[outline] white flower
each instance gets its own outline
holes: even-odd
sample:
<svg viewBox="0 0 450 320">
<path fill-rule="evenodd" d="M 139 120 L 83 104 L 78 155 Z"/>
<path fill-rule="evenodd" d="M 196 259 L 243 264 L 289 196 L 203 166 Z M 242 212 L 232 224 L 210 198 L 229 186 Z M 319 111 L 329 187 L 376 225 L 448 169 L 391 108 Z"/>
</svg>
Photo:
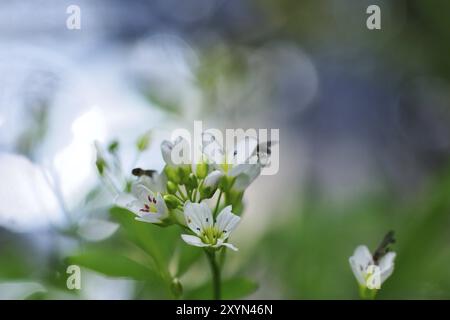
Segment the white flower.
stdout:
<svg viewBox="0 0 450 320">
<path fill-rule="evenodd" d="M 180 136 L 173 142 L 167 141 L 169 140 L 164 140 L 161 144 L 161 150 L 163 158 L 167 165 L 174 166 L 179 165 L 183 163 L 190 163 L 190 149 L 189 144 L 187 140 Z"/>
<path fill-rule="evenodd" d="M 204 181 L 204 185 L 205 187 L 209 187 L 216 188 L 219 182 L 223 175 L 223 173 L 219 170 L 215 170 L 213 171 L 207 175 Z"/>
<path fill-rule="evenodd" d="M 214 169 L 220 171 L 224 175 L 235 178 L 233 188 L 237 190 L 242 191 L 250 185 L 259 175 L 261 171 L 261 163 L 259 163 L 259 156 L 257 151 L 259 147 L 257 139 L 248 136 L 239 142 L 234 149 L 227 152 L 213 137 L 210 137 L 210 142 L 203 148 L 203 152 L 208 160 L 212 162 Z"/>
<path fill-rule="evenodd" d="M 144 175 L 140 176 L 137 182 L 138 184 L 142 184 L 146 187 L 153 192 L 158 193 L 165 193 L 166 191 L 167 177 L 163 174 L 159 174 L 156 172 L 154 172 L 151 177 L 147 175 Z"/>
<path fill-rule="evenodd" d="M 355 249 L 353 256 L 349 258 L 350 265 L 355 276 L 359 284 L 364 287 L 368 287 L 370 289 L 379 289 L 379 286 L 393 273 L 394 267 L 394 260 L 396 256 L 396 252 L 388 252 L 376 262 L 374 260 L 367 246 L 361 245 Z"/>
<path fill-rule="evenodd" d="M 225 246 L 235 251 L 239 250 L 235 246 L 229 243 L 225 242 L 229 236 L 236 227 L 240 220 L 240 218 L 231 212 L 232 208 L 229 206 L 225 207 L 218 215 L 215 224 L 213 221 L 213 216 L 211 210 L 206 203 L 193 203 L 187 202 L 184 209 L 184 213 L 187 225 L 197 236 L 182 234 L 182 239 L 187 243 L 194 246 L 203 247 L 209 247 L 218 248 L 222 246 Z"/>
<path fill-rule="evenodd" d="M 117 205 L 125 208 L 131 211 L 137 215 L 136 220 L 155 224 L 162 223 L 165 219 L 169 217 L 168 209 L 160 192 L 155 193 L 148 188 L 141 179 L 136 183 L 132 185 L 132 194 L 120 194 L 116 200 Z M 148 179 L 144 179 L 145 182 Z"/>
</svg>

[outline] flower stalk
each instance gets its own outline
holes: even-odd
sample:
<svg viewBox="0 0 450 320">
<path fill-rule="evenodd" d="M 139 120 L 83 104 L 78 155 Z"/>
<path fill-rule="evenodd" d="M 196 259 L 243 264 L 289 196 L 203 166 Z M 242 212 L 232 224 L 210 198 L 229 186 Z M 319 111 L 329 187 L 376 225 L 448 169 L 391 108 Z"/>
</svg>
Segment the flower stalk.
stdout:
<svg viewBox="0 0 450 320">
<path fill-rule="evenodd" d="M 205 249 L 205 252 L 209 262 L 212 275 L 213 298 L 213 299 L 217 300 L 221 300 L 221 270 L 219 265 L 216 259 L 216 256 L 215 251 L 210 251 L 212 250 Z"/>
</svg>

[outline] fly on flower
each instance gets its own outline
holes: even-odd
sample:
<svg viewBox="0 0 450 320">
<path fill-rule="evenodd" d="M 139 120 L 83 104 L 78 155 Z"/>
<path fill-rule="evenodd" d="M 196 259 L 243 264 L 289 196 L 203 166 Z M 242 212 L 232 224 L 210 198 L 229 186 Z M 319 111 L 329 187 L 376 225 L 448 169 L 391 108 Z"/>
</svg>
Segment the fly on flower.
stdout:
<svg viewBox="0 0 450 320">
<path fill-rule="evenodd" d="M 240 220 L 240 218 L 231 212 L 232 208 L 229 206 L 225 207 L 219 214 L 215 222 L 213 220 L 213 215 L 210 209 L 206 203 L 193 203 L 187 202 L 184 209 L 184 213 L 187 225 L 195 235 L 182 234 L 181 237 L 188 244 L 199 247 L 205 247 L 220 248 L 222 245 L 235 251 L 239 250 L 235 246 L 227 242 L 226 241 L 236 227 Z"/>
<path fill-rule="evenodd" d="M 370 252 L 367 246 L 361 245 L 356 248 L 353 255 L 349 259 L 350 265 L 355 276 L 361 288 L 366 289 L 380 289 L 383 282 L 393 273 L 394 267 L 394 260 L 396 256 L 396 252 L 390 252 L 388 247 L 390 244 L 395 242 L 392 230 L 385 237 L 373 255 Z"/>
</svg>

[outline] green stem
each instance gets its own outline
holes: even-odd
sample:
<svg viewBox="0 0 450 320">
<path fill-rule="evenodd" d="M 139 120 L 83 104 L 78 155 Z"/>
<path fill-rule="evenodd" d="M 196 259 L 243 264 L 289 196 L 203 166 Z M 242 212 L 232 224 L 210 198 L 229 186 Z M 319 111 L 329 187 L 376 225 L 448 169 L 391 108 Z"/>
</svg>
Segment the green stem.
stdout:
<svg viewBox="0 0 450 320">
<path fill-rule="evenodd" d="M 369 289 L 365 286 L 360 285 L 359 288 L 359 294 L 361 299 L 364 300 L 375 300 L 376 294 L 377 294 L 377 290 L 373 289 Z"/>
<path fill-rule="evenodd" d="M 188 199 L 186 195 L 184 194 L 179 186 L 180 185 L 177 185 L 177 189 L 181 197 L 184 201 L 187 201 Z"/>
<path fill-rule="evenodd" d="M 200 199 L 198 200 L 201 200 L 200 191 L 203 185 L 204 181 L 204 179 L 201 179 L 200 183 L 199 183 L 198 187 L 195 191 L 194 196 L 194 202 L 197 202 L 197 195 L 198 195 Z"/>
<path fill-rule="evenodd" d="M 217 215 L 221 199 L 223 192 L 224 191 L 220 190 L 219 196 L 217 201 L 215 209 L 213 215 L 214 219 Z"/>
<path fill-rule="evenodd" d="M 221 279 L 220 268 L 216 260 L 215 252 L 207 251 L 207 249 L 206 248 L 205 252 L 209 262 L 212 274 L 213 295 L 213 299 L 218 300 L 222 299 L 221 298 Z"/>
<path fill-rule="evenodd" d="M 185 200 L 175 193 L 176 194 L 173 194 L 176 198 L 182 202 L 186 201 Z"/>
</svg>

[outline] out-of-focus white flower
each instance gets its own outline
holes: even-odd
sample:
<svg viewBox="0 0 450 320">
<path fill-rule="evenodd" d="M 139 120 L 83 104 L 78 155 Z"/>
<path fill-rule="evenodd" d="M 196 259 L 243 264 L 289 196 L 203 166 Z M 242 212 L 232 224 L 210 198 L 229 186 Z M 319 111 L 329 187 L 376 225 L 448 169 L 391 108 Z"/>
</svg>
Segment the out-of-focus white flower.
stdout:
<svg viewBox="0 0 450 320">
<path fill-rule="evenodd" d="M 224 174 L 219 170 L 214 170 L 206 176 L 205 180 L 203 185 L 206 187 L 216 188 L 220 180 Z"/>
<path fill-rule="evenodd" d="M 396 256 L 396 252 L 389 252 L 380 258 L 379 261 L 375 262 L 367 246 L 361 245 L 355 249 L 353 256 L 349 258 L 350 265 L 355 276 L 360 286 L 371 289 L 380 289 L 381 284 L 393 273 L 394 267 L 394 260 Z"/>
<path fill-rule="evenodd" d="M 214 224 L 213 217 L 211 210 L 206 203 L 193 203 L 187 202 L 184 209 L 184 213 L 187 225 L 197 236 L 192 235 L 182 234 L 182 239 L 188 244 L 199 247 L 206 247 L 219 248 L 223 245 L 235 251 L 239 250 L 235 246 L 229 243 L 225 242 L 240 221 L 240 217 L 233 214 L 231 206 L 225 207 L 219 214 Z"/>
<path fill-rule="evenodd" d="M 203 152 L 208 160 L 208 161 L 212 163 L 214 169 L 220 171 L 224 175 L 233 179 L 234 179 L 233 188 L 239 191 L 245 190 L 261 173 L 261 165 L 258 152 L 259 146 L 256 138 L 248 137 L 238 142 L 234 149 L 229 151 L 225 150 L 215 139 L 211 138 L 212 142 L 208 143 L 203 149 Z"/>
<path fill-rule="evenodd" d="M 142 184 L 150 190 L 156 193 L 165 193 L 166 191 L 167 178 L 164 174 L 160 174 L 156 172 L 153 172 L 151 176 L 145 175 L 140 176 L 138 180 L 138 183 Z"/>
<path fill-rule="evenodd" d="M 182 164 L 182 160 L 187 160 L 188 163 L 190 163 L 190 153 L 189 144 L 187 140 L 180 136 L 174 140 L 174 142 L 169 141 L 165 139 L 161 144 L 161 150 L 163 158 L 166 164 L 170 166 L 174 166 Z"/>
</svg>

